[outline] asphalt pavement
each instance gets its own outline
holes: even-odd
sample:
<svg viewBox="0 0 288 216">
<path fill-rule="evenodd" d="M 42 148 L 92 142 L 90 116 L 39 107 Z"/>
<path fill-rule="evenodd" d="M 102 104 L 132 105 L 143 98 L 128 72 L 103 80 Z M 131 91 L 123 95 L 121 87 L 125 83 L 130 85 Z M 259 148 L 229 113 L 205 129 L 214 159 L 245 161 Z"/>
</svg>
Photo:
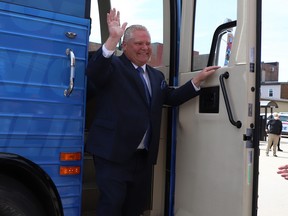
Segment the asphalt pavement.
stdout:
<svg viewBox="0 0 288 216">
<path fill-rule="evenodd" d="M 280 147 L 284 152 L 277 151 L 277 157 L 273 157 L 273 152 L 270 150 L 268 158 L 266 155 L 266 151 L 267 141 L 260 141 L 260 148 L 259 171 L 259 185 L 258 192 L 259 196 L 258 201 L 258 216 L 288 216 L 288 181 L 283 178 L 277 173 L 278 167 L 283 165 L 288 164 L 288 138 L 283 138 L 282 136 L 281 140 Z"/>
</svg>

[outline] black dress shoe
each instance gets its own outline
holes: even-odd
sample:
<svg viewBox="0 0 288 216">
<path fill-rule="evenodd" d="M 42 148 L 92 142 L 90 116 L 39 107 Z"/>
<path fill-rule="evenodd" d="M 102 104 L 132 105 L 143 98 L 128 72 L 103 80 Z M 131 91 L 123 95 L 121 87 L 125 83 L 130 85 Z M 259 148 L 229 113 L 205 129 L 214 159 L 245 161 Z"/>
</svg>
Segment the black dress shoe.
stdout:
<svg viewBox="0 0 288 216">
<path fill-rule="evenodd" d="M 278 149 L 278 151 L 283 152 L 283 150 L 282 149 Z"/>
</svg>

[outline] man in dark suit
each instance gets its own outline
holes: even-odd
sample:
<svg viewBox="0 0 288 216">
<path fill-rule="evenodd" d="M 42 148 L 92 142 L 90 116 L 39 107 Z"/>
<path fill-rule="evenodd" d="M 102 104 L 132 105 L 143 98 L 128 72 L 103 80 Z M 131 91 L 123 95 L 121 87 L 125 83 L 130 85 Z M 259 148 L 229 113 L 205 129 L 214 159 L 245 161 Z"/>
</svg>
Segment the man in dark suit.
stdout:
<svg viewBox="0 0 288 216">
<path fill-rule="evenodd" d="M 97 209 L 97 216 L 138 216 L 146 210 L 151 196 L 151 177 L 153 165 L 156 163 L 159 144 L 162 104 L 177 106 L 198 95 L 201 82 L 214 73 L 218 66 L 207 67 L 191 80 L 179 88 L 171 88 L 166 84 L 164 75 L 159 71 L 147 65 L 152 53 L 150 35 L 145 26 L 133 25 L 126 29 L 127 22 L 120 26 L 120 14 L 114 9 L 107 14 L 107 21 L 109 32 L 109 36 L 105 43 L 91 58 L 87 67 L 87 78 L 94 84 L 96 99 L 95 118 L 90 129 L 86 146 L 86 150 L 94 155 L 97 185 L 100 191 L 100 197 Z M 113 55 L 117 45 L 124 34 L 122 47 L 124 53 L 119 57 Z"/>
</svg>

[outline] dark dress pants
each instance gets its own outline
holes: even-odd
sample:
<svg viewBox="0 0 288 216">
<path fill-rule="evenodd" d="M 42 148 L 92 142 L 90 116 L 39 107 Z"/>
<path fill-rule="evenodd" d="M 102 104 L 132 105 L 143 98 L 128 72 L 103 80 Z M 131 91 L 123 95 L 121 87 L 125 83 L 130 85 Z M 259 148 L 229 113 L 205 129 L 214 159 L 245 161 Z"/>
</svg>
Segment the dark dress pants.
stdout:
<svg viewBox="0 0 288 216">
<path fill-rule="evenodd" d="M 152 166 L 147 164 L 147 152 L 145 150 L 136 152 L 132 158 L 123 164 L 113 162 L 94 156 L 94 160 L 96 173 L 96 182 L 100 192 L 99 201 L 97 207 L 97 216 L 138 216 L 150 207 L 151 198 Z"/>
</svg>

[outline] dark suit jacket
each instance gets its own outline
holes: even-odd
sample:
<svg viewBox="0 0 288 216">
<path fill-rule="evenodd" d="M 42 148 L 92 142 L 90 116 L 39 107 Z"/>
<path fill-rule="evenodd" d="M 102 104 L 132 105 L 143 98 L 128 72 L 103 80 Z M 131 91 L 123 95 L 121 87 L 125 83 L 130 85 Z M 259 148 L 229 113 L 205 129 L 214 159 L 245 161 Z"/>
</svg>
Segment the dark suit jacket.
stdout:
<svg viewBox="0 0 288 216">
<path fill-rule="evenodd" d="M 120 163 L 128 160 L 136 150 L 141 141 L 148 126 L 151 122 L 151 141 L 149 146 L 148 161 L 154 164 L 156 163 L 158 151 L 161 121 L 162 105 L 165 104 L 175 106 L 179 105 L 198 95 L 190 81 L 176 89 L 168 87 L 165 81 L 164 76 L 161 72 L 147 65 L 145 70 L 148 72 L 151 85 L 152 93 L 151 106 L 149 106 L 145 95 L 145 90 L 142 81 L 133 65 L 124 54 L 119 57 L 115 56 L 108 58 L 103 57 L 101 47 L 91 58 L 88 64 L 86 73 L 89 81 L 93 83 L 96 103 L 95 111 L 95 118 L 91 126 L 87 140 L 86 147 L 86 151 L 102 158 Z"/>
</svg>

